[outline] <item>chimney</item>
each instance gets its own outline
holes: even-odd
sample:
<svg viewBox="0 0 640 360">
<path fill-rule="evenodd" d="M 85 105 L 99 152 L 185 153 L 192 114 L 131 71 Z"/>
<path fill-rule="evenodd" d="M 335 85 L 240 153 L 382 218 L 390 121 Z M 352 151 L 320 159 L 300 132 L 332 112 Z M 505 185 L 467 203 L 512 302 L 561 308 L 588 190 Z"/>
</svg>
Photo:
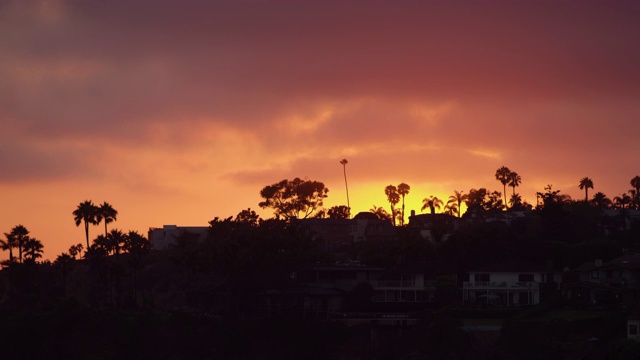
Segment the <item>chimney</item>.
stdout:
<svg viewBox="0 0 640 360">
<path fill-rule="evenodd" d="M 411 210 L 411 216 L 415 216 L 415 210 Z"/>
</svg>

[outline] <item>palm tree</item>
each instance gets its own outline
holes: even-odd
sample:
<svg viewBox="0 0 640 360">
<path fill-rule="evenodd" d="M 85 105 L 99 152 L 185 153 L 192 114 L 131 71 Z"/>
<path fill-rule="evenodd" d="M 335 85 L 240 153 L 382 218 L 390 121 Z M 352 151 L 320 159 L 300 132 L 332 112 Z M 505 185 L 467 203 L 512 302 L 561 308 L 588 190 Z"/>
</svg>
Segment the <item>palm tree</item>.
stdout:
<svg viewBox="0 0 640 360">
<path fill-rule="evenodd" d="M 452 202 L 448 202 L 445 206 L 443 210 L 444 213 L 448 215 L 454 216 L 459 215 L 459 211 L 458 206 L 455 202 L 451 203 Z"/>
<path fill-rule="evenodd" d="M 396 213 L 395 209 L 395 205 L 399 202 L 400 198 L 397 189 L 394 185 L 388 185 L 385 189 L 385 193 L 389 202 L 391 206 L 391 213 L 394 227 L 396 224 L 396 216 L 394 216 Z"/>
<path fill-rule="evenodd" d="M 423 211 L 428 208 L 430 209 L 430 213 L 435 215 L 435 210 L 438 209 L 438 211 L 443 204 L 442 200 L 434 196 L 430 196 L 429 198 L 424 198 L 423 201 L 423 205 L 421 209 L 421 211 Z"/>
<path fill-rule="evenodd" d="M 42 257 L 43 251 L 44 246 L 40 240 L 29 237 L 24 246 L 25 260 L 30 260 L 35 262 L 35 260 Z"/>
<path fill-rule="evenodd" d="M 350 204 L 349 199 L 348 188 L 346 172 L 346 166 L 348 163 L 347 159 L 343 159 L 339 162 L 343 165 L 343 171 L 344 175 L 346 192 L 347 198 L 347 206 L 350 210 Z"/>
<path fill-rule="evenodd" d="M 602 210 L 602 209 L 609 208 L 612 202 L 611 201 L 605 194 L 601 192 L 597 192 L 594 196 L 592 200 L 593 205 L 597 207 Z"/>
<path fill-rule="evenodd" d="M 625 207 L 629 205 L 632 201 L 632 199 L 628 194 L 624 193 L 619 196 L 614 197 L 613 201 L 616 207 L 621 209 L 625 209 Z"/>
<path fill-rule="evenodd" d="M 17 247 L 19 251 L 19 262 L 22 262 L 23 258 L 23 250 L 25 245 L 29 239 L 29 231 L 22 225 L 18 225 L 13 227 L 10 233 L 5 235 L 8 241 L 11 237 L 10 243 L 13 243 L 13 247 Z M 11 252 L 10 255 L 11 257 Z"/>
<path fill-rule="evenodd" d="M 513 195 L 515 195 L 515 188 L 521 184 L 521 176 L 519 175 L 515 172 L 511 172 L 509 181 L 508 185 L 513 188 Z"/>
<path fill-rule="evenodd" d="M 13 261 L 13 248 L 17 247 L 16 240 L 14 236 L 12 234 L 8 233 L 4 233 L 6 239 L 4 240 L 0 239 L 0 248 L 4 251 L 9 251 L 9 262 L 12 263 Z"/>
<path fill-rule="evenodd" d="M 461 217 L 461 206 L 462 202 L 468 200 L 468 195 L 463 193 L 465 192 L 463 191 L 458 191 L 454 190 L 454 194 L 450 196 L 449 197 L 449 201 L 448 199 L 447 205 L 452 204 L 457 204 L 457 208 L 456 206 L 458 217 Z"/>
<path fill-rule="evenodd" d="M 108 242 L 108 247 L 117 257 L 119 254 L 121 249 L 125 243 L 127 239 L 126 240 L 127 235 L 120 230 L 116 229 L 112 229 L 106 237 Z"/>
<path fill-rule="evenodd" d="M 636 208 L 640 207 L 640 176 L 635 176 L 635 177 L 631 179 L 630 183 L 632 187 L 633 187 L 635 191 L 635 195 L 633 199 Z"/>
<path fill-rule="evenodd" d="M 585 191 L 585 202 L 588 202 L 588 190 L 589 188 L 593 189 L 594 187 L 593 181 L 589 178 L 587 177 L 585 177 L 581 179 L 579 185 L 579 189 L 584 189 Z"/>
<path fill-rule="evenodd" d="M 505 198 L 505 207 L 507 203 L 506 187 L 508 183 L 509 184 L 511 180 L 511 175 L 512 173 L 510 169 L 504 166 L 502 166 L 496 171 L 495 176 L 498 181 L 503 185 L 504 194 Z"/>
<path fill-rule="evenodd" d="M 381 220 L 391 220 L 391 216 L 386 211 L 383 207 L 378 207 L 375 205 L 373 205 L 373 206 L 369 211 L 374 214 Z"/>
<path fill-rule="evenodd" d="M 409 184 L 404 183 L 400 183 L 397 188 L 398 193 L 402 198 L 402 212 L 401 217 L 402 215 L 401 221 L 401 225 L 404 225 L 405 211 L 405 196 L 409 194 L 410 188 Z"/>
<path fill-rule="evenodd" d="M 105 233 L 105 237 L 107 234 L 107 224 L 117 220 L 118 211 L 113 208 L 109 203 L 103 202 L 99 207 L 96 216 L 96 222 L 99 223 L 104 219 Z"/>
<path fill-rule="evenodd" d="M 87 251 L 90 247 L 89 242 L 89 224 L 97 225 L 97 219 L 98 207 L 91 202 L 93 201 L 87 200 L 78 205 L 77 209 L 73 211 L 74 218 L 76 226 L 80 226 L 80 224 L 84 222 L 85 231 L 87 246 Z"/>
</svg>

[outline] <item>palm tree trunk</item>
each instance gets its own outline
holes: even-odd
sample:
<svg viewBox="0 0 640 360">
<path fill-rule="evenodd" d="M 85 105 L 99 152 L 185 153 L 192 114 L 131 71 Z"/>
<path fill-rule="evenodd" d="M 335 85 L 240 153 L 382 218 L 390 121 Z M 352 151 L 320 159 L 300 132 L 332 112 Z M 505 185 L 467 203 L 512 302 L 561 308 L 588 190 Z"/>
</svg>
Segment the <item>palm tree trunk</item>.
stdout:
<svg viewBox="0 0 640 360">
<path fill-rule="evenodd" d="M 343 170 L 344 174 L 345 184 L 347 199 L 347 205 L 349 208 L 350 210 L 350 205 L 348 189 L 347 179 L 346 172 L 346 164 L 343 164 Z"/>
<path fill-rule="evenodd" d="M 88 251 L 90 246 L 89 245 L 89 225 L 87 221 L 85 219 L 85 231 L 87 247 L 87 251 Z"/>
</svg>

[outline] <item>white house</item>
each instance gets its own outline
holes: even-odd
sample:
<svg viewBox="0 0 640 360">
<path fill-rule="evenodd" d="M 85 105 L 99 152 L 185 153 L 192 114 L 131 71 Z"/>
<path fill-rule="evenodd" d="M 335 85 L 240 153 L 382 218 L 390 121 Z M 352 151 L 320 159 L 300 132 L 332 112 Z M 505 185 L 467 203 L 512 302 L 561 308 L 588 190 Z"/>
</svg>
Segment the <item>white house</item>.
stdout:
<svg viewBox="0 0 640 360">
<path fill-rule="evenodd" d="M 463 283 L 463 304 L 468 305 L 501 306 L 507 307 L 538 304 L 540 300 L 540 292 L 541 284 L 548 281 L 544 267 L 533 263 L 515 260 L 509 260 L 504 262 L 488 266 L 469 272 L 469 279 Z M 559 277 L 554 277 L 554 281 L 559 282 Z"/>
</svg>

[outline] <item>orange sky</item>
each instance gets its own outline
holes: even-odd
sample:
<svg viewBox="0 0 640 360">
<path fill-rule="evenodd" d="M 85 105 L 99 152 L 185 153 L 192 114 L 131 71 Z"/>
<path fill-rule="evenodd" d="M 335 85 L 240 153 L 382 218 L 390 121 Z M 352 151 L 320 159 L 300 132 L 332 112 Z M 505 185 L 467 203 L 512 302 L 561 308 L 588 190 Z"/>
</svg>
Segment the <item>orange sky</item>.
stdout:
<svg viewBox="0 0 640 360">
<path fill-rule="evenodd" d="M 145 232 L 150 227 L 166 224 L 203 225 L 216 216 L 227 217 L 249 207 L 258 210 L 259 189 L 282 179 L 298 177 L 322 181 L 330 190 L 326 206 L 346 204 L 340 159 L 346 158 L 353 212 L 366 211 L 374 205 L 388 207 L 383 187 L 404 182 L 411 185 L 406 208 L 419 210 L 423 198 L 433 194 L 445 199 L 455 190 L 483 187 L 503 191 L 493 174 L 502 164 L 521 174 L 523 181 L 517 191 L 531 202 L 547 183 L 577 199 L 583 197 L 577 182 L 586 175 L 593 179 L 596 189 L 612 198 L 630 189 L 629 179 L 640 174 L 638 145 L 640 138 L 640 5 L 636 2 L 565 1 L 560 3 L 531 1 L 335 2 L 324 1 L 219 3 L 194 2 L 2 1 L 0 9 L 0 233 L 20 223 L 45 244 L 45 257 L 53 259 L 73 244 L 84 241 L 83 229 L 75 226 L 71 213 L 82 200 L 109 201 L 119 212 L 116 228 Z"/>
</svg>

